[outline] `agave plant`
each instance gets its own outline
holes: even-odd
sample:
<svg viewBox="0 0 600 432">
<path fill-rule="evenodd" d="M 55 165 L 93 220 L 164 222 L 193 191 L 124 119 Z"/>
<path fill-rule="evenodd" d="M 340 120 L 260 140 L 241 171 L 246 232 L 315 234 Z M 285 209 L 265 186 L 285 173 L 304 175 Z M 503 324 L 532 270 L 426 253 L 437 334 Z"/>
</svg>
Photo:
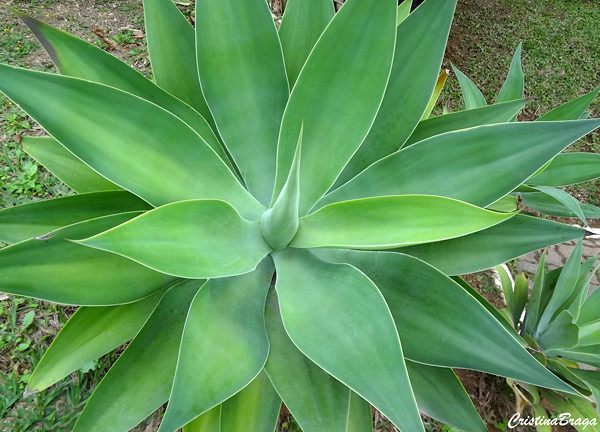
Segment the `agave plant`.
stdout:
<svg viewBox="0 0 600 432">
<path fill-rule="evenodd" d="M 0 239 L 12 245 L 0 250 L 0 291 L 81 306 L 55 339 L 27 383 L 30 391 L 41 391 L 96 358 L 130 340 L 130 344 L 97 387 L 75 426 L 76 431 L 127 431 L 168 401 L 160 431 L 273 431 L 282 401 L 304 431 L 372 431 L 371 405 L 404 432 L 423 431 L 420 411 L 465 431 L 486 430 L 451 367 L 470 368 L 561 391 L 577 392 L 536 360 L 492 308 L 450 276 L 492 267 L 536 248 L 584 236 L 586 230 L 499 209 L 499 203 L 570 144 L 600 126 L 600 120 L 509 123 L 525 104 L 522 99 L 424 120 L 438 78 L 456 0 L 428 0 L 413 12 L 391 0 L 348 0 L 336 14 L 330 0 L 290 0 L 278 30 L 264 0 L 197 0 L 194 29 L 170 0 L 145 0 L 145 21 L 154 82 L 98 48 L 16 11 L 52 56 L 60 75 L 0 65 L 0 90 L 39 122 L 52 137 L 22 139 L 28 153 L 78 193 L 0 211 Z"/>
<path fill-rule="evenodd" d="M 527 384 L 510 382 L 515 392 L 518 407 L 523 404 L 530 404 L 536 416 L 546 420 L 537 427 L 540 432 L 551 432 L 550 419 L 543 402 L 547 402 L 563 415 L 567 414 L 578 431 L 589 430 L 600 431 L 600 420 L 597 414 L 600 398 L 600 295 L 598 289 L 588 295 L 591 280 L 600 267 L 597 256 L 581 264 L 582 244 L 580 240 L 564 266 L 548 272 L 545 265 L 546 252 L 542 255 L 533 282 L 533 287 L 530 295 L 528 281 L 523 273 L 513 279 L 506 265 L 497 267 L 505 297 L 507 319 L 527 342 L 529 350 L 547 367 L 579 391 L 581 395 L 572 395 L 539 388 Z M 591 396 L 596 403 L 595 407 L 590 399 L 581 396 Z"/>
</svg>

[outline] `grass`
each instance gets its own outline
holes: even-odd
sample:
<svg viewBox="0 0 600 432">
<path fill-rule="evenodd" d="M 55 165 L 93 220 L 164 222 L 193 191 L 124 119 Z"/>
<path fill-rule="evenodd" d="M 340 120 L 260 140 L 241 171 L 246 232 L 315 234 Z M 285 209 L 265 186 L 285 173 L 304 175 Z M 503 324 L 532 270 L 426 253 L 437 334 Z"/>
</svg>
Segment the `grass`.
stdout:
<svg viewBox="0 0 600 432">
<path fill-rule="evenodd" d="M 523 60 L 526 77 L 526 94 L 530 101 L 521 119 L 533 119 L 554 107 L 587 92 L 600 83 L 600 9 L 594 0 L 460 0 L 446 56 L 445 68 L 452 61 L 478 84 L 490 103 L 503 83 L 514 49 L 523 41 Z M 0 430 L 19 432 L 29 430 L 57 431 L 70 430 L 76 418 L 96 384 L 117 356 L 113 353 L 86 368 L 73 374 L 49 389 L 23 399 L 28 377 L 53 337 L 72 311 L 43 302 L 11 296 L 0 301 Z M 33 121 L 5 98 L 0 95 L 0 208 L 68 193 L 68 189 L 24 153 L 19 143 L 19 134 L 40 132 Z M 6 19 L 7 24 L 0 28 L 0 62 L 46 70 L 52 67 L 23 26 L 12 19 Z M 15 6 L 68 31 L 73 31 L 105 49 L 107 44 L 89 32 L 95 23 L 76 20 L 68 7 L 67 13 L 59 8 L 61 2 L 56 0 L 14 0 Z M 106 28 L 108 36 L 126 48 L 120 55 L 126 62 L 151 77 L 144 38 L 135 38 L 132 29 Z M 97 0 L 91 13 L 100 16 L 109 12 L 122 21 L 138 29 L 143 29 L 140 0 L 121 1 L 115 9 L 108 0 Z M 577 197 L 593 204 L 600 205 L 600 180 L 569 188 Z M 458 82 L 451 76 L 440 99 L 454 111 L 461 106 Z M 600 152 L 600 133 L 573 145 L 574 150 Z M 176 1 L 185 16 L 193 17 L 193 1 Z M 427 420 L 425 429 L 429 432 L 452 432 L 446 427 Z M 300 432 L 299 427 L 292 419 L 282 423 L 281 432 Z M 600 117 L 600 98 L 592 106 L 592 116 Z M 395 430 L 382 421 L 377 427 L 378 432 Z M 487 280 L 480 280 L 488 287 Z"/>
</svg>

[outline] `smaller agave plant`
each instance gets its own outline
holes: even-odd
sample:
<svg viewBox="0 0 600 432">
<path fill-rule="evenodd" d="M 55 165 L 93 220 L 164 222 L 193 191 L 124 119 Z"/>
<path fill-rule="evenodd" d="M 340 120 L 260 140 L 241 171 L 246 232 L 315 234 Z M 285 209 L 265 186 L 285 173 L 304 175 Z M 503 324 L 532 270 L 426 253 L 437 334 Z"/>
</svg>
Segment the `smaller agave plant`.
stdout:
<svg viewBox="0 0 600 432">
<path fill-rule="evenodd" d="M 497 104 L 428 118 L 446 74 L 439 76 L 456 0 L 427 0 L 409 15 L 410 3 L 393 0 L 349 0 L 335 13 L 332 0 L 289 0 L 278 30 L 265 0 L 197 0 L 194 28 L 171 0 L 144 0 L 145 23 L 153 75 L 152 81 L 101 49 L 16 11 L 51 55 L 60 75 L 0 65 L 0 90 L 33 117 L 51 136 L 22 138 L 25 150 L 78 193 L 68 196 L 0 210 L 0 239 L 11 245 L 0 250 L 0 291 L 81 306 L 57 336 L 28 381 L 29 391 L 42 390 L 116 347 L 132 341 L 94 391 L 74 428 L 77 432 L 130 430 L 168 401 L 159 431 L 273 432 L 283 401 L 304 432 L 371 432 L 373 406 L 404 432 L 423 432 L 422 412 L 464 431 L 481 432 L 486 429 L 452 368 L 474 369 L 571 394 L 578 392 L 542 365 L 489 304 L 455 276 L 493 267 L 530 251 L 586 235 L 584 229 L 516 213 L 517 194 L 545 184 L 531 176 L 555 171 L 553 159 L 572 143 L 599 127 L 599 119 L 579 119 L 588 104 L 578 100 L 574 109 L 540 122 L 512 122 L 524 105 L 522 73 L 510 73 Z M 578 167 L 578 161 L 568 161 L 569 171 Z M 588 170 L 586 180 L 600 175 Z"/>
<path fill-rule="evenodd" d="M 541 258 L 533 282 L 533 287 L 530 294 L 528 280 L 523 273 L 513 279 L 506 265 L 497 267 L 508 308 L 502 310 L 507 319 L 528 345 L 528 350 L 545 366 L 579 391 L 580 395 L 567 394 L 509 380 L 517 399 L 517 412 L 521 412 L 522 404 L 531 405 L 536 416 L 547 422 L 539 422 L 538 428 L 540 432 L 550 431 L 550 413 L 569 414 L 574 427 L 579 431 L 600 431 L 600 419 L 597 414 L 600 398 L 600 325 L 600 289 L 589 294 L 590 282 L 600 267 L 597 256 L 581 264 L 583 242 L 579 241 L 565 265 L 549 272 L 545 267 L 546 251 Z"/>
</svg>

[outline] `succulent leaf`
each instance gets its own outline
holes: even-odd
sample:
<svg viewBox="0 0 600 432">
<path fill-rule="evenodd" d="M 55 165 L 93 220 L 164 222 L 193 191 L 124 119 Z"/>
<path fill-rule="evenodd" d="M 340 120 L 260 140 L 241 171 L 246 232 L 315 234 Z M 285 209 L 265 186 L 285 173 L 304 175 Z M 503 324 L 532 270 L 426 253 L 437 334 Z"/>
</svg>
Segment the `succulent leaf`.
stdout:
<svg viewBox="0 0 600 432">
<path fill-rule="evenodd" d="M 588 181 L 600 177 L 600 154 L 588 153 L 573 152 L 557 155 L 544 170 L 527 181 L 527 183 L 532 185 L 553 186 L 564 186 Z"/>
<path fill-rule="evenodd" d="M 292 88 L 306 60 L 318 39 L 333 17 L 334 13 L 333 1 L 327 0 L 312 0 L 308 1 L 296 0 L 288 0 L 279 30 L 279 36 L 284 56 L 287 75 Z"/>
<path fill-rule="evenodd" d="M 169 400 L 169 404 L 159 431 L 175 431 L 200 415 L 230 398 L 251 383 L 262 370 L 267 359 L 269 347 L 265 328 L 264 313 L 266 298 L 273 274 L 273 267 L 270 257 L 260 264 L 254 272 L 235 277 L 209 280 L 196 296 L 190 306 L 182 339 L 173 386 Z"/>
<path fill-rule="evenodd" d="M 573 213 L 587 226 L 588 224 L 586 218 L 582 209 L 579 202 L 572 196 L 568 193 L 562 190 L 553 187 L 545 186 L 538 186 L 534 188 L 545 194 L 550 196 L 559 202 L 565 207 Z"/>
<path fill-rule="evenodd" d="M 452 65 L 453 70 L 459 82 L 462 92 L 464 102 L 464 106 L 466 110 L 474 109 L 484 107 L 488 104 L 485 98 L 475 83 L 465 74 L 456 67 L 457 66 Z"/>
<path fill-rule="evenodd" d="M 121 188 L 98 174 L 78 159 L 57 141 L 49 137 L 36 137 L 24 136 L 21 141 L 24 151 L 68 186 L 79 193 L 93 192 L 115 190 L 120 190 Z"/>
<path fill-rule="evenodd" d="M 407 368 L 411 382 L 420 411 L 426 415 L 461 430 L 476 432 L 486 432 L 487 428 L 480 417 L 466 391 L 454 372 L 449 368 L 443 368 L 407 361 Z"/>
<path fill-rule="evenodd" d="M 368 133 L 379 108 L 388 80 L 394 51 L 396 28 L 396 2 L 392 0 L 348 0 L 333 19 L 318 41 L 306 62 L 292 92 L 282 121 L 277 153 L 277 169 L 273 203 L 285 184 L 293 159 L 300 130 L 304 130 L 303 137 L 300 184 L 300 216 L 305 215 L 328 190 Z"/>
<path fill-rule="evenodd" d="M 435 136 L 394 153 L 378 161 L 344 185 L 328 194 L 317 204 L 317 208 L 335 202 L 376 196 L 414 194 L 441 195 L 485 207 L 512 191 L 568 145 L 600 126 L 600 120 L 580 120 L 571 122 L 553 122 L 509 123 L 476 127 Z M 481 187 L 482 178 L 486 183 L 486 187 Z"/>
<path fill-rule="evenodd" d="M 265 205 L 269 204 L 275 176 L 275 161 L 280 122 L 289 96 L 289 90 L 281 47 L 268 5 L 264 0 L 209 0 L 196 2 L 196 32 L 197 66 L 203 92 L 214 118 L 221 137 L 237 165 L 250 192 Z"/>
<path fill-rule="evenodd" d="M 485 230 L 465 236 L 441 242 L 399 248 L 399 251 L 422 259 L 448 275 L 458 275 L 471 273 L 484 270 L 506 262 L 532 251 L 555 244 L 580 238 L 585 234 L 585 230 L 580 228 L 524 215 L 517 215 L 507 221 Z"/>
<path fill-rule="evenodd" d="M 270 352 L 265 369 L 273 385 L 288 409 L 304 432 L 346 432 L 350 390 L 310 360 L 296 347 L 287 334 L 280 316 L 278 300 L 275 292 L 271 291 L 268 297 L 265 316 L 267 329 L 270 345 Z"/>
<path fill-rule="evenodd" d="M 149 295 L 173 283 L 175 278 L 156 272 L 122 257 L 90 248 L 84 248 L 68 240 L 97 234 L 137 216 L 139 212 L 134 212 L 103 217 L 82 222 L 54 231 L 39 239 L 30 239 L 0 250 L 0 291 L 65 304 L 93 306 L 106 306 L 133 302 Z"/>
<path fill-rule="evenodd" d="M 578 216 L 562 203 L 551 196 L 540 192 L 528 192 L 520 194 L 522 206 L 527 207 L 546 215 L 565 217 L 576 217 Z M 586 218 L 600 218 L 600 208 L 590 204 L 577 202 L 579 205 L 583 213 Z"/>
<path fill-rule="evenodd" d="M 588 108 L 600 92 L 600 85 L 590 92 L 584 95 L 563 104 L 538 118 L 537 121 L 549 121 L 572 120 L 583 118 Z"/>
<path fill-rule="evenodd" d="M 15 243 L 36 237 L 42 236 L 50 232 L 63 227 L 87 220 L 110 215 L 135 211 L 143 211 L 152 208 L 147 203 L 135 196 L 125 191 L 108 191 L 104 192 L 95 192 L 69 196 L 24 204 L 0 210 L 0 240 L 9 243 Z"/>
<path fill-rule="evenodd" d="M 474 369 L 572 393 L 570 388 L 546 369 L 522 347 L 522 343 L 510 333 L 475 299 L 452 280 L 428 264 L 412 257 L 400 253 L 341 250 L 316 250 L 317 256 L 332 262 L 344 262 L 359 268 L 378 286 L 390 309 L 399 332 L 406 359 L 437 366 Z M 449 308 L 447 304 L 459 304 L 461 308 Z"/>
<path fill-rule="evenodd" d="M 349 264 L 332 264 L 316 258 L 308 251 L 287 249 L 273 253 L 277 274 L 276 286 L 283 323 L 292 341 L 307 357 L 368 401 L 378 409 L 400 429 L 407 432 L 424 431 L 405 368 L 400 340 L 388 308 L 377 287 L 359 270 Z"/>
<path fill-rule="evenodd" d="M 326 206 L 311 214 L 300 219 L 299 230 L 289 246 L 298 248 L 332 247 L 370 249 L 388 249 L 401 246 L 440 241 L 473 233 L 503 222 L 513 217 L 514 213 L 498 213 L 487 210 L 459 201 L 443 197 L 424 195 L 403 195 L 369 198 L 340 202 Z"/>
<path fill-rule="evenodd" d="M 201 89 L 196 63 L 195 30 L 171 0 L 144 0 L 143 3 L 145 28 L 148 46 L 148 52 L 151 64 L 153 77 L 157 85 L 172 95 L 186 102 L 197 110 L 210 124 L 214 129 L 214 121 Z"/>
<path fill-rule="evenodd" d="M 165 290 L 160 290 L 139 301 L 123 305 L 99 307 L 80 307 L 69 320 L 54 339 L 28 380 L 28 391 L 40 391 L 57 382 L 69 374 L 83 367 L 135 337 L 138 333 L 163 297 Z"/>
<path fill-rule="evenodd" d="M 159 205 L 186 199 L 226 199 L 238 208 L 248 218 L 257 217 L 262 213 L 262 206 L 245 190 L 232 173 L 205 141 L 178 118 L 157 106 L 130 94 L 110 87 L 78 79 L 0 65 L 0 89 L 24 109 L 70 151 L 103 176 L 154 205 Z"/>
<path fill-rule="evenodd" d="M 513 56 L 510 68 L 504 83 L 496 99 L 496 103 L 506 102 L 513 100 L 522 99 L 524 95 L 524 75 L 521 62 L 522 43 L 520 43 Z"/>
<path fill-rule="evenodd" d="M 160 88 L 137 71 L 122 61 L 94 45 L 17 11 L 13 11 L 28 26 L 44 47 L 52 59 L 59 72 L 64 75 L 83 79 L 112 86 L 150 101 L 160 106 L 180 118 L 198 133 L 229 166 L 231 166 L 224 150 L 205 118 L 192 108 L 180 100 Z"/>
<path fill-rule="evenodd" d="M 427 0 L 405 19 L 397 28 L 396 47 L 391 74 L 380 109 L 367 137 L 337 180 L 336 186 L 343 184 L 372 163 L 398 150 L 409 137 L 422 117 L 434 89 L 441 66 L 452 19 L 457 0 Z"/>
<path fill-rule="evenodd" d="M 206 282 L 201 280 L 192 280 L 182 282 L 170 288 L 142 329 L 98 385 L 78 419 L 73 432 L 97 431 L 102 432 L 128 431 L 167 401 L 175 372 L 180 343 L 188 309 L 194 296 Z"/>
<path fill-rule="evenodd" d="M 197 279 L 232 276 L 250 272 L 255 269 L 257 265 L 271 250 L 262 238 L 258 222 L 253 222 L 243 219 L 234 207 L 223 201 L 209 200 L 192 200 L 173 203 L 155 209 L 112 229 L 82 240 L 77 239 L 80 244 L 120 255 L 163 273 L 186 278 Z"/>
</svg>

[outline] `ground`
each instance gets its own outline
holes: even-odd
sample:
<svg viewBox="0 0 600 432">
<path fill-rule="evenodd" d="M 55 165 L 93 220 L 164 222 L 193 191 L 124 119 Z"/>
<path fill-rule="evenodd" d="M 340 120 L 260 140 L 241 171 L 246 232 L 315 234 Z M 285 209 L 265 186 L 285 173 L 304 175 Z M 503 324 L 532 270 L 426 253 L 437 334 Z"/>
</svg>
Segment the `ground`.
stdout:
<svg viewBox="0 0 600 432">
<path fill-rule="evenodd" d="M 504 79 L 514 49 L 523 41 L 523 59 L 529 103 L 521 116 L 522 120 L 531 120 L 554 107 L 589 91 L 600 83 L 600 8 L 595 0 L 460 0 L 449 42 L 444 67 L 450 68 L 450 61 L 472 78 L 481 88 L 488 101 L 493 101 Z M 69 431 L 88 396 L 119 352 L 113 353 L 90 365 L 87 371 L 78 371 L 49 390 L 22 399 L 29 374 L 60 327 L 73 312 L 75 308 L 62 308 L 38 301 L 0 294 L 0 431 Z M 13 0 L 13 6 L 89 41 L 111 52 L 151 77 L 150 65 L 145 54 L 146 47 L 141 0 Z M 41 129 L 5 98 L 0 95 L 0 208 L 48 197 L 69 194 L 69 190 L 24 154 L 19 144 L 19 134 L 42 134 Z M 30 35 L 25 27 L 6 10 L 0 10 L 0 62 L 48 71 L 54 70 L 51 61 Z M 512 411 L 511 392 L 503 379 L 476 373 L 458 371 L 490 430 L 505 430 L 506 418 Z M 573 187 L 569 190 L 583 201 L 600 205 L 600 180 Z M 442 103 L 452 110 L 460 109 L 459 85 L 451 76 L 436 111 L 440 113 Z M 469 280 L 497 305 L 503 300 L 486 274 L 471 275 Z M 596 133 L 574 145 L 570 150 L 600 152 L 600 134 Z M 194 1 L 176 1 L 187 17 L 192 15 Z M 297 427 L 284 416 L 279 427 L 283 431 L 296 431 Z M 445 426 L 426 420 L 427 431 L 449 431 Z M 396 430 L 380 418 L 375 426 L 379 432 Z M 151 419 L 137 429 L 149 431 L 156 429 L 156 419 Z M 592 116 L 600 117 L 600 97 L 592 106 Z M 275 14 L 281 13 L 283 0 L 272 0 Z"/>
</svg>

